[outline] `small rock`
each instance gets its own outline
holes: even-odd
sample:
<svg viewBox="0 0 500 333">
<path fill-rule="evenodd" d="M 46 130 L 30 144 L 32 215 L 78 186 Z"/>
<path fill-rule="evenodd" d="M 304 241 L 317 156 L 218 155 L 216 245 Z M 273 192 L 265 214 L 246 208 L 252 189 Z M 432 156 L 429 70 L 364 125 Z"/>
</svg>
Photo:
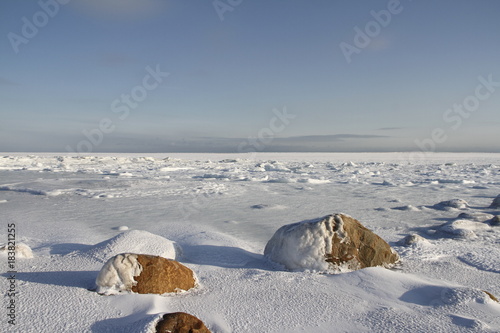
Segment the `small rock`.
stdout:
<svg viewBox="0 0 500 333">
<path fill-rule="evenodd" d="M 489 208 L 500 208 L 500 195 L 498 195 L 493 201 L 490 206 Z"/>
<path fill-rule="evenodd" d="M 459 220 L 460 219 L 465 219 L 479 222 L 483 222 L 492 219 L 494 216 L 491 214 L 479 212 L 465 212 L 458 215 Z"/>
<path fill-rule="evenodd" d="M 269 205 L 265 204 L 255 204 L 257 205 L 253 205 L 249 208 L 256 209 L 260 209 L 269 208 Z"/>
<path fill-rule="evenodd" d="M 433 208 L 441 210 L 448 210 L 452 208 L 459 209 L 465 209 L 469 208 L 469 207 L 468 203 L 464 200 L 460 199 L 454 199 L 447 201 L 443 201 L 433 206 Z"/>
<path fill-rule="evenodd" d="M 495 216 L 495 217 L 491 219 L 490 224 L 492 226 L 500 226 L 500 216 L 498 215 Z"/>
<path fill-rule="evenodd" d="M 6 245 L 0 247 L 0 252 L 1 254 L 10 255 L 10 252 L 15 252 L 15 255 L 16 259 L 22 258 L 29 259 L 33 258 L 34 257 L 32 251 L 32 249 L 27 245 L 23 243 L 18 243 L 14 246 L 10 246 Z"/>
<path fill-rule="evenodd" d="M 399 245 L 405 246 L 409 246 L 419 244 L 430 244 L 430 242 L 428 240 L 421 236 L 417 234 L 411 234 L 409 235 L 408 235 L 403 239 L 398 242 Z"/>
<path fill-rule="evenodd" d="M 452 236 L 460 238 L 464 238 L 473 239 L 477 238 L 476 231 L 484 231 L 492 229 L 488 224 L 472 221 L 470 220 L 458 219 L 445 223 L 440 226 L 439 230 Z"/>
<path fill-rule="evenodd" d="M 492 300 L 498 303 L 500 303 L 500 301 L 492 294 L 488 292 L 483 290 L 483 292 L 487 294 Z"/>
<path fill-rule="evenodd" d="M 177 312 L 175 313 L 171 313 L 165 314 L 156 326 L 156 333 L 211 333 L 202 321 L 196 317 L 186 313 L 182 312 Z"/>
</svg>

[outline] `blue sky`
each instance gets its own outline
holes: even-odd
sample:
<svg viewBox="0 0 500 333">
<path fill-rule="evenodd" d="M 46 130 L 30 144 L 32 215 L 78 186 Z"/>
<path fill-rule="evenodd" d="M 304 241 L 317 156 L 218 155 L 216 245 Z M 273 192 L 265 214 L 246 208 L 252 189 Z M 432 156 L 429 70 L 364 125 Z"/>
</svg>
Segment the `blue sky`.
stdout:
<svg viewBox="0 0 500 333">
<path fill-rule="evenodd" d="M 57 0 L 23 1 L 8 0 L 0 2 L 0 151 L 162 152 L 183 151 L 245 152 L 252 151 L 500 151 L 500 42 L 500 2 L 494 0 L 474 1 L 454 0 L 432 1 L 284 1 L 230 0 L 211 1 Z"/>
</svg>

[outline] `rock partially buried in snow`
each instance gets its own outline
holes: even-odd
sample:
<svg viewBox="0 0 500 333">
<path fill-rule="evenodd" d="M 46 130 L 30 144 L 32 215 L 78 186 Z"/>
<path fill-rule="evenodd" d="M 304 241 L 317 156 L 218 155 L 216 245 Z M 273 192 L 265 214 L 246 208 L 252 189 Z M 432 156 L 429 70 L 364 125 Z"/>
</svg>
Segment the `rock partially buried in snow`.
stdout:
<svg viewBox="0 0 500 333">
<path fill-rule="evenodd" d="M 490 208 L 500 208 L 500 195 L 498 195 L 493 201 L 490 206 Z"/>
<path fill-rule="evenodd" d="M 428 240 L 421 236 L 417 234 L 412 234 L 408 235 L 403 239 L 398 242 L 399 245 L 405 246 L 426 245 L 432 244 L 428 241 Z"/>
<path fill-rule="evenodd" d="M 177 244 L 172 241 L 160 236 L 141 230 L 130 230 L 119 234 L 112 238 L 95 245 L 84 253 L 102 262 L 108 261 L 108 259 L 121 253 L 138 253 L 159 256 L 171 259 L 177 259 L 177 252 L 180 252 Z"/>
<path fill-rule="evenodd" d="M 210 333 L 210 332 L 203 322 L 195 316 L 182 312 L 177 312 L 175 313 L 171 313 L 165 314 L 156 326 L 156 333 L 168 333 L 166 332 L 175 333 Z"/>
<path fill-rule="evenodd" d="M 458 219 L 446 223 L 441 226 L 439 230 L 453 236 L 460 238 L 465 238 L 472 239 L 477 238 L 476 231 L 487 230 L 492 229 L 488 224 L 469 220 L 462 219 Z"/>
<path fill-rule="evenodd" d="M 284 265 L 288 270 L 311 270 L 335 272 L 341 272 L 376 266 L 390 267 L 399 260 L 398 254 L 380 237 L 365 227 L 358 220 L 343 214 L 327 215 L 322 218 L 300 222 L 283 226 L 277 230 L 266 246 L 264 253 L 270 260 Z"/>
<path fill-rule="evenodd" d="M 15 254 L 15 258 L 17 259 L 22 258 L 26 259 L 30 259 L 34 257 L 31 248 L 27 245 L 23 243 L 18 243 L 14 246 L 5 245 L 1 247 L 0 248 L 0 254 L 11 256 L 11 253 L 14 252 Z"/>
<path fill-rule="evenodd" d="M 500 301 L 492 294 L 487 291 L 482 290 L 484 291 L 483 292 L 487 294 L 490 298 L 492 300 L 498 303 L 500 303 Z"/>
<path fill-rule="evenodd" d="M 500 216 L 498 215 L 495 216 L 495 217 L 491 219 L 490 224 L 492 226 L 500 226 Z"/>
<path fill-rule="evenodd" d="M 493 218 L 495 216 L 494 215 L 486 213 L 478 212 L 467 212 L 463 213 L 460 213 L 458 216 L 459 219 L 465 219 L 480 222 L 484 222 Z"/>
<path fill-rule="evenodd" d="M 137 283 L 132 289 L 132 291 L 142 294 L 152 293 L 157 294 L 161 294 L 182 291 L 186 291 L 196 286 L 197 282 L 194 272 L 189 268 L 174 260 L 169 260 L 162 257 L 146 255 L 139 255 L 137 260 L 143 269 L 141 273 L 136 279 Z"/>
<path fill-rule="evenodd" d="M 454 199 L 447 201 L 443 201 L 437 204 L 432 207 L 433 208 L 441 210 L 459 209 L 465 209 L 469 208 L 469 207 L 468 203 L 464 200 L 460 199 Z"/>
<path fill-rule="evenodd" d="M 108 295 L 131 291 L 141 294 L 161 294 L 188 290 L 196 286 L 196 278 L 192 270 L 176 261 L 157 256 L 128 253 L 124 253 L 115 256 L 107 261 L 99 273 L 96 282 L 98 293 Z"/>
</svg>

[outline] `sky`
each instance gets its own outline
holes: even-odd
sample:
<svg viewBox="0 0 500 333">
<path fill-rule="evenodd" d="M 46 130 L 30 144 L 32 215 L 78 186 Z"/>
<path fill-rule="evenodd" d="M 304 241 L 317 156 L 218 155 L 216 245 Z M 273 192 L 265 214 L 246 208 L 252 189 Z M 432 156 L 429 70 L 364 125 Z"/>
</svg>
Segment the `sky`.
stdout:
<svg viewBox="0 0 500 333">
<path fill-rule="evenodd" d="M 304 1 L 224 0 L 207 1 L 165 0 L 48 0 L 31 1 L 5 0 L 0 2 L 0 152 L 152 152 L 355 151 L 471 151 L 500 152 L 500 2 L 495 0 L 470 1 L 460 0 L 377 0 L 365 1 L 331 0 Z"/>
</svg>

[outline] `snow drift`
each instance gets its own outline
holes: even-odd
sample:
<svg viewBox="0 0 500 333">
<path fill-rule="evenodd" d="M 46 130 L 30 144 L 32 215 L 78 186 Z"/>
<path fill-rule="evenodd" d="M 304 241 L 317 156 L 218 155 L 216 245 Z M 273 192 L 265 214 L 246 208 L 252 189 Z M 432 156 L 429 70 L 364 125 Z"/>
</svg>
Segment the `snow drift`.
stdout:
<svg viewBox="0 0 500 333">
<path fill-rule="evenodd" d="M 159 256 L 170 259 L 175 259 L 180 252 L 180 248 L 175 242 L 146 231 L 136 230 L 130 230 L 119 234 L 112 238 L 97 244 L 85 252 L 85 254 L 102 262 L 103 262 L 116 255 L 122 253 L 138 253 Z"/>
</svg>

